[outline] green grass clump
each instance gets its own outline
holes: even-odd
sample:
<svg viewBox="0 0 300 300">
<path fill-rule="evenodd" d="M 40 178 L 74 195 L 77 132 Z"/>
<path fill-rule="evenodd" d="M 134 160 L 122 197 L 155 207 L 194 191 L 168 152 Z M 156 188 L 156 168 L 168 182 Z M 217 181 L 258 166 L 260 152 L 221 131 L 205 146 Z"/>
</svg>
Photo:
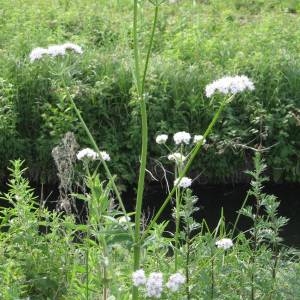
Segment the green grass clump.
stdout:
<svg viewBox="0 0 300 300">
<path fill-rule="evenodd" d="M 256 89 L 254 94 L 241 96 L 226 111 L 210 138 L 206 152 L 195 165 L 193 169 L 203 171 L 203 177 L 212 182 L 241 181 L 241 172 L 249 163 L 249 147 L 263 147 L 269 150 L 267 160 L 274 180 L 299 181 L 300 171 L 299 158 L 299 66 L 300 39 L 296 29 L 300 24 L 298 3 L 291 1 L 248 1 L 234 0 L 225 2 L 217 1 L 179 1 L 175 4 L 165 3 L 160 11 L 146 86 L 149 114 L 149 135 L 154 136 L 157 132 L 185 130 L 195 134 L 202 134 L 214 113 L 214 106 L 210 105 L 204 95 L 205 84 L 225 75 L 245 74 L 254 80 Z M 50 152 L 68 130 L 75 132 L 79 143 L 83 146 L 89 144 L 80 128 L 74 111 L 70 109 L 61 92 L 63 85 L 67 84 L 72 91 L 77 104 L 100 147 L 109 149 L 114 158 L 113 167 L 126 183 L 134 183 L 138 166 L 138 151 L 140 143 L 139 126 L 139 107 L 135 101 L 132 77 L 132 1 L 50 1 L 21 1 L 3 1 L 0 12 L 0 99 L 8 108 L 0 110 L 1 130 L 1 176 L 6 177 L 6 165 L 11 158 L 23 157 L 30 166 L 31 178 L 37 182 L 52 183 L 56 181 L 56 171 Z M 44 46 L 71 41 L 83 46 L 83 56 L 64 61 L 59 59 L 54 61 L 46 59 L 42 62 L 30 64 L 28 56 L 33 47 Z M 143 2 L 140 15 L 139 40 L 144 58 L 152 15 L 148 2 Z M 150 154 L 153 158 L 158 153 L 150 142 Z M 65 71 L 64 83 L 58 74 Z"/>
</svg>

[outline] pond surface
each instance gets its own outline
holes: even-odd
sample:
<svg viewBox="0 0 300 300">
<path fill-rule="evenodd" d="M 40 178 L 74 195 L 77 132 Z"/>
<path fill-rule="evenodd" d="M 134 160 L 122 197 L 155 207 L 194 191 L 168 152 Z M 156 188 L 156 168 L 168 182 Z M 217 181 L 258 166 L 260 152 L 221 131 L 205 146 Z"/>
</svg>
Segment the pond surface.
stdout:
<svg viewBox="0 0 300 300">
<path fill-rule="evenodd" d="M 194 194 L 199 198 L 198 203 L 198 207 L 200 208 L 195 217 L 198 220 L 205 218 L 210 228 L 215 228 L 220 217 L 221 211 L 223 209 L 227 225 L 234 224 L 237 216 L 237 212 L 240 208 L 245 198 L 249 185 L 237 185 L 193 186 Z M 290 219 L 288 223 L 284 228 L 281 235 L 285 244 L 293 247 L 300 248 L 300 185 L 285 184 L 275 185 L 266 185 L 264 192 L 277 196 L 280 201 L 279 214 Z M 153 208 L 159 208 L 160 203 L 162 203 L 166 195 L 164 190 L 158 185 L 149 187 L 145 197 L 145 209 L 149 208 L 148 210 L 153 212 Z M 245 217 L 241 216 L 240 221 L 238 226 L 240 230 L 246 230 L 250 224 Z M 161 219 L 170 219 L 170 212 L 171 208 L 169 205 Z"/>
</svg>

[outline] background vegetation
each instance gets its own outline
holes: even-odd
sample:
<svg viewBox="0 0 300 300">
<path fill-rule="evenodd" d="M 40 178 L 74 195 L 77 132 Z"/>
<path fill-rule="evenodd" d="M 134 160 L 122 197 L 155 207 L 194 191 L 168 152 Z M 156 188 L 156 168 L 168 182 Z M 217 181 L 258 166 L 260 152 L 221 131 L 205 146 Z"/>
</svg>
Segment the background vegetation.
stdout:
<svg viewBox="0 0 300 300">
<path fill-rule="evenodd" d="M 226 75 L 245 74 L 254 80 L 256 88 L 254 93 L 241 95 L 226 110 L 209 140 L 207 148 L 193 167 L 198 173 L 203 172 L 203 178 L 213 181 L 241 180 L 240 171 L 245 169 L 251 162 L 249 150 L 245 146 L 270 148 L 266 158 L 271 170 L 273 180 L 300 181 L 300 133 L 299 129 L 300 119 L 300 37 L 296 29 L 300 26 L 298 1 L 246 1 L 242 0 L 220 1 L 185 1 L 173 4 L 165 3 L 160 13 L 158 26 L 146 89 L 149 109 L 149 136 L 154 138 L 157 133 L 185 130 L 195 134 L 202 134 L 212 117 L 216 107 L 209 104 L 203 93 L 205 85 L 215 79 Z M 7 176 L 6 169 L 9 160 L 20 157 L 26 160 L 32 181 L 46 183 L 56 183 L 56 172 L 51 152 L 67 131 L 74 131 L 80 146 L 88 146 L 88 140 L 80 127 L 74 112 L 65 101 L 60 78 L 53 70 L 68 70 L 65 80 L 75 98 L 77 104 L 100 147 L 107 150 L 111 154 L 114 171 L 127 183 L 133 183 L 138 169 L 139 129 L 139 108 L 133 100 L 131 67 L 132 61 L 132 1 L 79 0 L 75 1 L 62 0 L 44 1 L 19 0 L 13 1 L 1 0 L 0 12 L 0 170 L 2 179 Z M 85 53 L 79 57 L 69 57 L 68 61 L 58 59 L 52 62 L 46 59 L 41 62 L 30 64 L 28 56 L 33 47 L 44 47 L 68 41 L 75 42 L 83 47 Z M 139 34 L 141 45 L 146 45 L 152 16 L 149 4 L 143 0 L 142 23 Z M 150 157 L 155 158 L 162 154 L 150 143 Z M 156 161 L 150 161 L 153 168 Z"/>
</svg>

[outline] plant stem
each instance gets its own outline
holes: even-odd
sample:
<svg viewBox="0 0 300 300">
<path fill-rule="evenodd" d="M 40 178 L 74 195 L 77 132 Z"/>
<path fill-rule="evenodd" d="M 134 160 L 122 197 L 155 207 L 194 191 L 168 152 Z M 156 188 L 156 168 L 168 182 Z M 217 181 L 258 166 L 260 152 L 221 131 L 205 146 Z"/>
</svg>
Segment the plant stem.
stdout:
<svg viewBox="0 0 300 300">
<path fill-rule="evenodd" d="M 108 294 L 107 279 L 107 270 L 106 266 L 104 266 L 103 271 L 104 286 L 103 289 L 103 300 L 107 300 Z"/>
<path fill-rule="evenodd" d="M 252 266 L 251 279 L 251 300 L 255 300 L 255 280 L 256 270 L 255 266 L 256 262 L 256 258 L 258 247 L 258 229 L 257 227 L 258 223 L 258 219 L 260 211 L 261 204 L 259 195 L 256 198 L 256 210 L 255 214 L 253 218 L 253 232 L 254 238 L 252 254 L 251 261 Z"/>
<path fill-rule="evenodd" d="M 156 26 L 157 23 L 159 6 L 157 4 L 155 7 L 154 17 L 152 27 L 149 44 L 144 68 L 142 84 L 141 89 L 141 94 L 145 93 L 144 92 L 144 89 L 146 78 L 149 62 L 151 52 L 153 43 L 155 30 Z"/>
<path fill-rule="evenodd" d="M 88 217 L 86 226 L 87 226 L 86 246 L 86 281 L 86 300 L 90 299 L 89 298 L 89 247 L 90 231 L 90 227 L 89 229 L 90 223 L 90 204 L 88 204 L 88 214 L 87 212 Z"/>
<path fill-rule="evenodd" d="M 86 257 L 86 267 L 85 265 L 86 269 L 86 300 L 90 299 L 89 298 L 89 241 L 87 240 Z M 88 237 L 87 238 L 88 240 Z"/>
<path fill-rule="evenodd" d="M 134 249 L 133 257 L 134 261 L 134 270 L 138 269 L 140 265 L 140 260 L 141 240 L 140 233 L 141 229 L 140 227 L 142 208 L 145 176 L 147 159 L 148 143 L 148 134 L 147 111 L 146 102 L 144 96 L 144 90 L 147 71 L 152 47 L 153 41 L 156 25 L 158 13 L 158 6 L 155 7 L 155 12 L 146 59 L 142 78 L 141 80 L 139 50 L 137 36 L 137 23 L 138 5 L 138 1 L 134 0 L 133 34 L 134 52 L 135 70 L 134 70 L 136 86 L 138 95 L 138 100 L 140 101 L 141 121 L 142 144 L 141 151 L 141 159 L 139 171 L 139 177 L 138 182 L 135 215 Z M 132 296 L 134 300 L 138 299 L 138 289 L 134 286 Z"/>
<path fill-rule="evenodd" d="M 177 188 L 176 191 L 176 195 L 175 202 L 176 200 L 175 207 L 175 261 L 174 259 L 175 265 L 175 272 L 177 271 L 178 267 L 178 257 L 179 239 L 179 235 L 180 217 L 180 202 L 181 195 L 180 188 Z"/>
<path fill-rule="evenodd" d="M 214 299 L 214 293 L 215 285 L 214 270 L 214 255 L 212 249 L 211 251 L 211 299 Z"/>
<path fill-rule="evenodd" d="M 190 231 L 189 224 L 187 225 L 186 238 L 186 248 L 187 246 L 186 255 L 186 264 L 185 268 L 186 282 L 186 290 L 187 300 L 190 300 L 191 297 L 190 292 L 190 287 L 189 289 L 190 283 L 189 284 L 190 279 L 189 272 L 190 252 Z"/>
<path fill-rule="evenodd" d="M 245 206 L 247 202 L 250 195 L 250 194 L 248 191 L 247 194 L 244 200 L 240 209 L 239 208 L 239 212 L 234 224 L 232 232 L 232 238 L 233 240 L 234 236 L 237 226 L 238 223 L 241 215 L 241 212 Z"/>
</svg>

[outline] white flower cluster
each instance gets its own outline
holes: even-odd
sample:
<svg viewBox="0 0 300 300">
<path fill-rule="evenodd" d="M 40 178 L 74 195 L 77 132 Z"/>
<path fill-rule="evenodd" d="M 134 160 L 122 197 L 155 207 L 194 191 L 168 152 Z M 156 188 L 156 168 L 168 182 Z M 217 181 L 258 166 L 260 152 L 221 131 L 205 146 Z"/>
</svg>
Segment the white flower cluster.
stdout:
<svg viewBox="0 0 300 300">
<path fill-rule="evenodd" d="M 190 187 L 192 183 L 192 179 L 191 179 L 187 177 L 183 177 L 182 176 L 181 181 L 180 178 L 175 179 L 174 184 L 174 186 L 177 186 L 178 183 L 178 187 L 185 188 L 186 188 Z M 180 180 L 180 182 L 178 181 Z"/>
<path fill-rule="evenodd" d="M 140 269 L 138 270 L 134 272 L 133 271 L 132 277 L 133 285 L 137 287 L 141 286 L 145 284 L 146 284 L 147 279 L 146 278 L 145 273 L 143 269 Z"/>
<path fill-rule="evenodd" d="M 151 273 L 150 274 L 148 280 L 147 278 L 146 287 L 146 293 L 148 297 L 159 298 L 160 298 L 161 294 L 163 290 L 163 276 L 161 272 L 153 272 Z"/>
<path fill-rule="evenodd" d="M 65 55 L 67 50 L 69 50 L 73 51 L 78 54 L 82 54 L 83 52 L 81 47 L 75 44 L 68 42 L 67 43 L 58 45 L 52 45 L 47 48 L 43 48 L 39 47 L 33 49 L 30 54 L 29 56 L 30 60 L 30 62 L 33 62 L 42 58 L 44 54 L 45 55 L 48 55 L 53 57 L 61 55 L 61 56 Z"/>
<path fill-rule="evenodd" d="M 186 160 L 186 156 L 185 156 L 178 152 L 174 153 L 173 153 L 169 155 L 168 156 L 168 160 L 173 161 L 175 161 L 176 164 L 181 164 Z"/>
<path fill-rule="evenodd" d="M 183 131 L 179 132 L 178 132 L 174 134 L 173 138 L 176 145 L 184 143 L 187 144 L 189 144 L 191 137 L 190 133 Z"/>
<path fill-rule="evenodd" d="M 101 158 L 105 161 L 110 161 L 111 159 L 109 154 L 105 151 L 100 151 Z"/>
<path fill-rule="evenodd" d="M 233 245 L 233 241 L 231 239 L 227 238 L 224 238 L 219 240 L 215 243 L 217 247 L 222 249 L 226 250 L 232 247 Z"/>
<path fill-rule="evenodd" d="M 243 75 L 241 76 L 227 76 L 212 82 L 212 83 L 207 85 L 205 89 L 206 96 L 210 98 L 211 97 L 217 92 L 224 94 L 235 94 L 241 92 L 242 92 L 247 89 L 251 91 L 254 90 L 254 84 L 247 76 Z"/>
<path fill-rule="evenodd" d="M 175 133 L 173 136 L 174 141 L 176 145 L 185 144 L 189 145 L 191 138 L 191 134 L 185 131 L 182 131 Z M 155 138 L 157 144 L 165 144 L 168 139 L 168 135 L 166 134 L 161 134 L 156 136 L 156 140 Z M 193 142 L 196 143 L 201 140 L 203 140 L 203 144 L 207 143 L 206 142 L 202 135 L 195 135 L 193 139 Z"/>
<path fill-rule="evenodd" d="M 162 135 L 158 135 L 156 138 L 156 143 L 159 144 L 165 144 L 168 138 L 168 135 L 166 134 L 160 134 Z"/>
<path fill-rule="evenodd" d="M 87 148 L 80 150 L 76 155 L 78 160 L 82 160 L 86 159 L 95 160 L 99 158 L 98 152 L 97 154 L 94 150 L 93 150 L 89 148 Z M 101 158 L 105 161 L 110 161 L 110 157 L 108 153 L 106 151 L 102 151 L 100 152 Z"/>
<path fill-rule="evenodd" d="M 199 141 L 203 140 L 202 144 L 205 144 L 206 143 L 206 139 L 203 139 L 205 138 L 201 135 L 195 135 L 193 141 L 195 143 L 199 142 Z"/>
<path fill-rule="evenodd" d="M 118 222 L 119 224 L 126 223 L 131 221 L 131 218 L 128 216 L 124 216 L 126 215 L 119 217 Z"/>
<path fill-rule="evenodd" d="M 179 273 L 175 273 L 170 276 L 169 280 L 166 284 L 167 288 L 174 292 L 178 291 L 181 286 L 182 285 L 184 284 L 186 280 L 184 276 L 183 275 Z"/>
<path fill-rule="evenodd" d="M 146 296 L 149 297 L 156 298 L 160 298 L 163 291 L 163 274 L 160 272 L 154 272 L 150 273 L 148 278 L 146 278 L 145 273 L 143 269 L 140 269 L 132 273 L 133 286 L 140 287 L 145 285 L 146 289 Z M 186 280 L 184 276 L 180 273 L 176 273 L 171 275 L 167 283 L 166 282 L 166 286 L 171 292 L 175 292 L 178 291 L 180 287 L 184 284 Z"/>
<path fill-rule="evenodd" d="M 80 160 L 87 159 L 96 160 L 98 158 L 98 154 L 93 150 L 89 148 L 87 148 L 80 150 L 77 154 L 77 159 Z"/>
</svg>

